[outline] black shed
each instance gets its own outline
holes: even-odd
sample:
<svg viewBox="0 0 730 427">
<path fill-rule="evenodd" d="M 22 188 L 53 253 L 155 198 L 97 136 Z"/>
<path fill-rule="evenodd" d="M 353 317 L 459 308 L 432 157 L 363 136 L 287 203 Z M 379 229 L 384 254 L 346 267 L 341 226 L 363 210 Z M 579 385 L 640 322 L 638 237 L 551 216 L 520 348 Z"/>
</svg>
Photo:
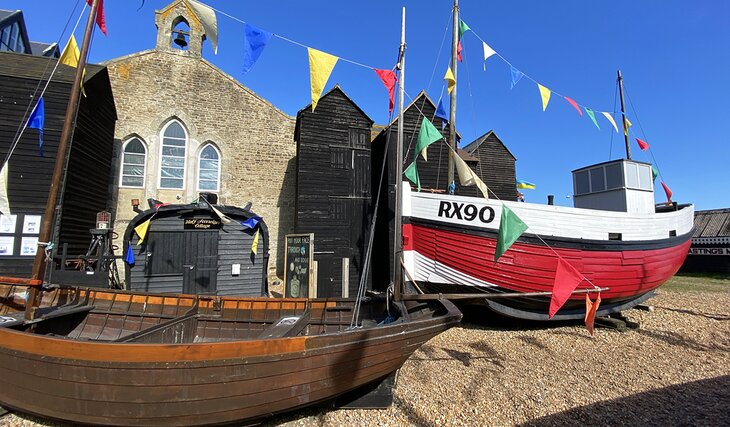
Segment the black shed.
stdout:
<svg viewBox="0 0 730 427">
<path fill-rule="evenodd" d="M 314 233 L 314 260 L 317 264 L 317 297 L 355 296 L 363 270 L 364 251 L 367 245 L 371 205 L 371 130 L 373 122 L 337 85 L 320 98 L 315 111 L 308 106 L 298 112 L 295 131 L 295 139 L 297 143 L 296 168 L 296 233 Z"/>
<path fill-rule="evenodd" d="M 84 85 L 86 96 L 81 98 L 68 161 L 66 178 L 61 196 L 60 215 L 56 223 L 55 243 L 66 244 L 70 254 L 84 254 L 92 241 L 89 230 L 96 227 L 96 213 L 110 209 L 110 174 L 112 165 L 114 128 L 117 117 L 109 76 L 105 67 L 87 64 Z M 45 119 L 43 138 L 43 158 L 39 153 L 39 134 L 37 129 L 26 129 L 8 164 L 8 194 L 11 216 L 3 215 L 0 226 L 0 275 L 29 277 L 38 239 L 38 229 L 47 199 L 56 154 L 75 69 L 60 64 L 44 95 Z M 57 59 L 9 52 L 0 52 L 0 159 L 4 159 L 12 143 L 38 98 L 33 96 L 46 82 Z"/>
<path fill-rule="evenodd" d="M 231 221 L 225 222 L 206 203 L 181 205 L 165 205 L 139 213 L 129 224 L 124 235 L 125 273 L 126 288 L 130 290 L 158 293 L 178 293 L 219 295 L 267 296 L 266 276 L 269 253 L 269 233 L 265 222 L 251 211 L 229 206 L 216 205 L 217 209 Z M 149 221 L 146 231 L 141 230 L 144 240 L 134 229 Z M 252 248 L 258 231 L 258 241 L 255 254 Z M 129 253 L 130 245 L 132 250 L 131 257 Z M 248 225 L 241 224 L 248 221 Z"/>
<path fill-rule="evenodd" d="M 695 212 L 694 221 L 694 232 L 689 253 L 680 271 L 685 272 L 710 273 L 730 273 L 730 208 L 706 210 Z"/>
<path fill-rule="evenodd" d="M 515 157 L 496 134 L 491 130 L 462 148 L 465 152 L 477 159 L 473 166 L 469 164 L 471 168 L 499 199 L 513 201 L 517 198 L 516 181 Z M 482 197 L 481 192 L 474 186 L 462 188 L 462 194 L 477 197 Z"/>
</svg>

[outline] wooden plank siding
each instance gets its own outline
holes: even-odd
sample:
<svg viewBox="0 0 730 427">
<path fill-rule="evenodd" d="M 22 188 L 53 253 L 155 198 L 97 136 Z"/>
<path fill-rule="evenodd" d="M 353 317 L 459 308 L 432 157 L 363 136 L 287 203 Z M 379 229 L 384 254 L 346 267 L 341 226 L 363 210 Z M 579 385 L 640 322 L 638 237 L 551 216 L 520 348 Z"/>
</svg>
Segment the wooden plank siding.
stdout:
<svg viewBox="0 0 730 427">
<path fill-rule="evenodd" d="M 89 64 L 86 71 L 85 84 L 86 97 L 81 98 L 69 156 L 65 186 L 61 199 L 61 215 L 58 219 L 59 233 L 53 240 L 58 244 L 68 243 L 68 253 L 73 256 L 85 253 L 91 240 L 89 229 L 94 228 L 96 212 L 110 209 L 110 176 L 113 148 L 113 134 L 117 116 L 108 75 L 105 67 Z M 37 129 L 26 129 L 9 163 L 8 194 L 12 213 L 19 215 L 41 215 L 44 211 L 68 99 L 75 69 L 61 64 L 44 94 L 45 120 L 43 139 L 43 158 L 39 154 Z M 0 158 L 4 158 L 35 102 L 28 106 L 33 94 L 42 88 L 55 64 L 56 59 L 0 51 Z M 2 256 L 0 260 L 0 274 L 29 277 L 33 260 L 32 256 Z M 19 233 L 16 237 L 16 249 L 20 238 Z"/>
<path fill-rule="evenodd" d="M 124 241 L 131 243 L 135 259 L 134 266 L 125 265 L 125 278 L 128 288 L 133 291 L 160 293 L 183 293 L 186 270 L 192 264 L 197 271 L 203 268 L 217 270 L 208 286 L 196 293 L 216 295 L 266 296 L 266 276 L 269 253 L 269 237 L 268 228 L 263 220 L 258 223 L 260 234 L 256 256 L 251 251 L 255 231 L 243 227 L 239 222 L 254 216 L 252 212 L 229 206 L 217 206 L 221 211 L 233 220 L 230 224 L 221 224 L 221 229 L 205 230 L 184 230 L 184 218 L 218 219 L 210 209 L 202 205 L 168 205 L 160 208 L 153 218 L 154 210 L 145 211 L 131 221 L 125 233 Z M 139 246 L 139 238 L 133 229 L 151 217 L 150 225 L 144 242 Z M 235 276 L 232 272 L 233 264 L 240 264 L 240 273 Z M 202 233 L 214 234 L 212 240 L 199 238 Z"/>
<path fill-rule="evenodd" d="M 318 263 L 318 297 L 331 297 L 342 296 L 342 258 L 350 259 L 348 292 L 350 296 L 355 295 L 363 269 L 362 265 L 367 244 L 371 201 L 371 159 L 370 135 L 373 121 L 337 86 L 320 98 L 314 113 L 309 105 L 298 113 L 295 134 L 297 148 L 296 233 L 314 233 L 314 258 Z"/>
<path fill-rule="evenodd" d="M 478 163 L 470 166 L 499 199 L 513 201 L 517 198 L 515 165 L 516 159 L 499 138 L 493 131 L 489 131 L 463 148 L 468 154 L 478 158 Z M 461 195 L 481 197 L 481 192 L 475 187 L 463 187 Z M 490 198 L 495 196 L 490 193 Z"/>
</svg>

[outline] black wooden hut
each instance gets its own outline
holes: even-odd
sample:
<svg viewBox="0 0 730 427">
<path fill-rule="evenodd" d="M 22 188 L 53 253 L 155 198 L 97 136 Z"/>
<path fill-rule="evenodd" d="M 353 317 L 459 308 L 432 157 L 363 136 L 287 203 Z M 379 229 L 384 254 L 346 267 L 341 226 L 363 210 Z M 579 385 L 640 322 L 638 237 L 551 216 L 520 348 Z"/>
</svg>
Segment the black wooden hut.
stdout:
<svg viewBox="0 0 730 427">
<path fill-rule="evenodd" d="M 494 194 L 490 193 L 490 197 L 496 196 L 500 199 L 513 201 L 517 198 L 516 181 L 516 170 L 515 166 L 516 158 L 496 134 L 491 130 L 463 147 L 464 151 L 477 160 L 474 164 L 467 162 L 480 178 Z M 461 194 L 478 197 L 482 196 L 478 189 L 474 186 L 462 188 Z"/>
<path fill-rule="evenodd" d="M 690 249 L 688 256 L 680 270 L 684 272 L 709 273 L 730 273 L 730 208 L 706 210 L 695 212 L 694 223 L 694 232 Z"/>
<path fill-rule="evenodd" d="M 267 296 L 266 276 L 269 254 L 269 232 L 262 218 L 255 225 L 249 221 L 257 216 L 254 212 L 236 207 L 216 205 L 217 209 L 230 219 L 227 224 L 204 202 L 196 204 L 178 205 L 165 205 L 139 213 L 129 224 L 124 235 L 125 273 L 126 288 L 130 290 L 158 293 L 178 293 L 219 295 Z M 147 221 L 149 225 L 142 241 L 135 229 Z M 252 248 L 257 230 L 259 234 L 256 254 Z M 241 224 L 248 220 L 251 226 Z M 131 245 L 131 258 L 128 252 Z"/>
<path fill-rule="evenodd" d="M 295 131 L 295 139 L 297 143 L 296 168 L 297 177 L 296 200 L 296 233 L 314 233 L 314 260 L 317 264 L 317 297 L 354 296 L 358 288 L 360 278 L 363 273 L 363 261 L 368 239 L 371 203 L 371 129 L 373 122 L 337 85 L 320 98 L 315 111 L 308 106 L 298 112 Z"/>
<path fill-rule="evenodd" d="M 112 163 L 114 126 L 117 118 L 111 86 L 106 67 L 87 64 L 84 85 L 86 96 L 81 98 L 68 159 L 66 179 L 63 183 L 59 216 L 55 225 L 57 231 L 53 241 L 58 245 L 68 244 L 68 254 L 85 254 L 91 240 L 90 229 L 95 228 L 96 212 L 110 209 L 110 175 Z M 26 278 L 30 275 L 38 237 L 38 226 L 47 200 L 52 172 L 75 69 L 60 64 L 44 95 L 45 119 L 43 138 L 43 157 L 39 152 L 39 134 L 37 129 L 26 129 L 8 164 L 8 193 L 11 215 L 3 218 L 0 227 L 0 274 Z M 0 51 L 0 159 L 4 159 L 18 131 L 23 125 L 33 105 L 37 102 L 38 90 L 44 86 L 57 59 Z"/>
</svg>

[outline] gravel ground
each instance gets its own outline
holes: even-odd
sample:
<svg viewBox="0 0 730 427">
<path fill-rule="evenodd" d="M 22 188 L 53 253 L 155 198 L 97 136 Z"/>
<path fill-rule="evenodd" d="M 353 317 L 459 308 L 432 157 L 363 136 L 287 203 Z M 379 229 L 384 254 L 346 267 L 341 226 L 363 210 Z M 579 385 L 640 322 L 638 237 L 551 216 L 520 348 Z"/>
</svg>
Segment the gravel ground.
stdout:
<svg viewBox="0 0 730 427">
<path fill-rule="evenodd" d="M 399 373 L 392 407 L 382 410 L 347 410 L 311 409 L 275 417 L 266 422 L 265 426 L 425 426 L 534 425 L 538 426 L 643 424 L 662 425 L 730 425 L 730 286 L 725 291 L 710 293 L 681 292 L 662 290 L 649 303 L 656 309 L 652 312 L 633 309 L 623 314 L 640 324 L 640 329 L 623 332 L 600 328 L 592 338 L 581 324 L 569 323 L 549 326 L 532 323 L 510 324 L 501 319 L 467 311 L 465 323 L 434 338 L 410 357 Z M 39 426 L 42 420 L 10 414 L 0 418 L 0 425 Z"/>
</svg>

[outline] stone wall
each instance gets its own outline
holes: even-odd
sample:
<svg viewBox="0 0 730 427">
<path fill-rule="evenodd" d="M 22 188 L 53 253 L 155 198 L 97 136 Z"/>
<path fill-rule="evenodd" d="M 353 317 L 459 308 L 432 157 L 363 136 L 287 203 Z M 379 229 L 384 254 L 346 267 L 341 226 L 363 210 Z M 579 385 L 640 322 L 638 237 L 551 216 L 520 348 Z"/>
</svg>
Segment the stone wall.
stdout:
<svg viewBox="0 0 730 427">
<path fill-rule="evenodd" d="M 141 200 L 143 209 L 147 208 L 145 200 L 152 197 L 168 203 L 187 203 L 198 197 L 197 184 L 198 154 L 203 145 L 210 142 L 216 146 L 221 154 L 221 171 L 219 204 L 242 206 L 252 201 L 252 210 L 263 217 L 269 228 L 271 237 L 269 271 L 282 273 L 283 255 L 279 261 L 278 253 L 283 254 L 284 235 L 294 229 L 295 161 L 296 147 L 293 136 L 295 120 L 276 108 L 193 52 L 169 50 L 151 50 L 116 59 L 107 63 L 117 108 L 118 118 L 115 135 L 115 160 L 117 192 L 115 202 L 117 207 L 115 229 L 120 236 L 116 243 L 122 249 L 122 236 L 130 219 L 136 215 L 129 202 L 133 197 Z M 181 122 L 188 135 L 184 189 L 178 190 L 159 189 L 159 170 L 161 150 L 161 131 L 173 118 Z M 120 188 L 121 149 L 124 143 L 134 137 L 141 139 L 147 147 L 145 188 Z"/>
</svg>

